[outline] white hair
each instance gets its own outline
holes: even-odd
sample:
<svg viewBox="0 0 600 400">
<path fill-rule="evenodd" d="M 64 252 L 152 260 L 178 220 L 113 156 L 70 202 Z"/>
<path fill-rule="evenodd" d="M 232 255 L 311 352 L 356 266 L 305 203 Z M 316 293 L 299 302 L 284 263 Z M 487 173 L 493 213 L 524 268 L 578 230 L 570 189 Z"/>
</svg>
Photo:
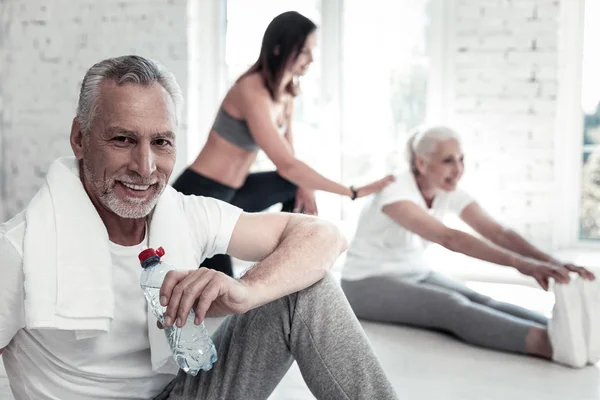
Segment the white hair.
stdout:
<svg viewBox="0 0 600 400">
<path fill-rule="evenodd" d="M 444 126 L 434 126 L 417 130 L 407 142 L 407 156 L 410 168 L 413 173 L 418 176 L 419 172 L 416 165 L 416 157 L 418 156 L 428 161 L 430 155 L 436 150 L 439 143 L 446 140 L 451 139 L 457 140 L 460 144 L 460 136 L 453 130 Z"/>
<path fill-rule="evenodd" d="M 128 55 L 104 60 L 92 66 L 85 75 L 81 87 L 77 110 L 77 119 L 83 133 L 86 134 L 90 132 L 93 121 L 99 112 L 98 97 L 99 89 L 102 82 L 107 79 L 114 79 L 119 86 L 129 83 L 144 86 L 149 86 L 156 82 L 162 85 L 169 94 L 175 104 L 176 121 L 179 125 L 183 98 L 181 90 L 173 74 L 157 62 L 136 55 Z"/>
</svg>

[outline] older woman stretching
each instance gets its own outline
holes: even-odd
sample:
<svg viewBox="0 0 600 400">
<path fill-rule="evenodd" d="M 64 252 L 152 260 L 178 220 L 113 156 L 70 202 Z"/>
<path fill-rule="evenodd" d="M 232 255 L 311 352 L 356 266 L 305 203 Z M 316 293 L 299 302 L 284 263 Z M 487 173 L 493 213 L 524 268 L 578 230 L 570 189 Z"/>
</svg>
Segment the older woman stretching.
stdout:
<svg viewBox="0 0 600 400">
<path fill-rule="evenodd" d="M 458 135 L 447 127 L 436 127 L 416 133 L 408 142 L 410 170 L 397 176 L 395 182 L 376 195 L 364 208 L 342 274 L 342 287 L 358 318 L 403 324 L 447 331 L 469 343 L 493 349 L 528 354 L 546 358 L 577 368 L 599 359 L 593 338 L 600 336 L 589 332 L 599 326 L 591 304 L 596 284 L 591 282 L 595 276 L 585 268 L 560 262 L 536 248 L 517 233 L 501 225 L 489 216 L 472 197 L 458 186 L 464 167 L 464 157 Z M 549 321 L 542 315 L 521 307 L 496 301 L 430 269 L 423 256 L 425 248 L 433 241 L 453 251 L 493 263 L 514 268 L 524 275 L 532 276 L 547 291 L 550 279 L 563 284 L 555 286 L 556 300 L 553 319 Z M 488 241 L 448 227 L 441 222 L 446 213 L 456 214 Z M 569 272 L 579 275 L 570 282 Z"/>
</svg>

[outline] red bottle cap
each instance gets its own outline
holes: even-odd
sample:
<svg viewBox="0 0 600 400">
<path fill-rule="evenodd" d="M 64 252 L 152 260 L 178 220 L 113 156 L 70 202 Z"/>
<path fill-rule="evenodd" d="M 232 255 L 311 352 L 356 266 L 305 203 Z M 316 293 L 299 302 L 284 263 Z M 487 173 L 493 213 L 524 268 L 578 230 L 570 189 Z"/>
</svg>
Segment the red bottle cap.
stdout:
<svg viewBox="0 0 600 400">
<path fill-rule="evenodd" d="M 160 247 L 155 250 L 151 248 L 146 249 L 139 253 L 138 257 L 141 263 L 152 257 L 157 257 L 160 259 L 165 253 L 164 248 Z"/>
</svg>

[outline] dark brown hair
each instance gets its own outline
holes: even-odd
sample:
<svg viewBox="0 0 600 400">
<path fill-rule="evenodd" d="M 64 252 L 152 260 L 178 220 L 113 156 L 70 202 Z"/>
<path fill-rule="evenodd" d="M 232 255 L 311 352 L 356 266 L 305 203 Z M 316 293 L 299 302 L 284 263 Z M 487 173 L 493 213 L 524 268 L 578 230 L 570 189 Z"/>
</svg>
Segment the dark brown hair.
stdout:
<svg viewBox="0 0 600 400">
<path fill-rule="evenodd" d="M 268 26 L 263 37 L 260 54 L 257 60 L 238 80 L 253 73 L 259 72 L 262 77 L 265 85 L 270 94 L 271 98 L 276 101 L 279 95 L 278 91 L 286 68 L 289 62 L 296 59 L 301 52 L 307 38 L 317 27 L 312 21 L 299 13 L 294 11 L 289 11 L 281 14 L 274 18 Z M 293 96 L 298 95 L 298 87 L 293 81 L 286 86 L 285 90 Z"/>
</svg>

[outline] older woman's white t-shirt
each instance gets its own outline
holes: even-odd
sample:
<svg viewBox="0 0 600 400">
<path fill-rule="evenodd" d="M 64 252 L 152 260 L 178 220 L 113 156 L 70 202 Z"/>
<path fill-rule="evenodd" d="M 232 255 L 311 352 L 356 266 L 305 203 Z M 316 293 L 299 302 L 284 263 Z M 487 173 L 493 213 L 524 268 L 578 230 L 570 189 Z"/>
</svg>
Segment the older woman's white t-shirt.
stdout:
<svg viewBox="0 0 600 400">
<path fill-rule="evenodd" d="M 414 177 L 410 170 L 396 176 L 396 180 L 366 203 L 361 213 L 355 235 L 349 247 L 345 264 L 342 273 L 342 279 L 357 280 L 373 276 L 390 275 L 400 276 L 409 279 L 421 279 L 430 272 L 430 268 L 424 256 L 425 251 L 430 242 L 402 226 L 381 211 L 385 205 L 401 201 L 411 201 L 425 210 L 436 219 L 441 220 L 449 213 L 460 214 L 465 207 L 475 200 L 460 188 L 450 192 L 441 191 L 435 197 L 432 206 L 428 208 L 419 190 Z"/>
</svg>

